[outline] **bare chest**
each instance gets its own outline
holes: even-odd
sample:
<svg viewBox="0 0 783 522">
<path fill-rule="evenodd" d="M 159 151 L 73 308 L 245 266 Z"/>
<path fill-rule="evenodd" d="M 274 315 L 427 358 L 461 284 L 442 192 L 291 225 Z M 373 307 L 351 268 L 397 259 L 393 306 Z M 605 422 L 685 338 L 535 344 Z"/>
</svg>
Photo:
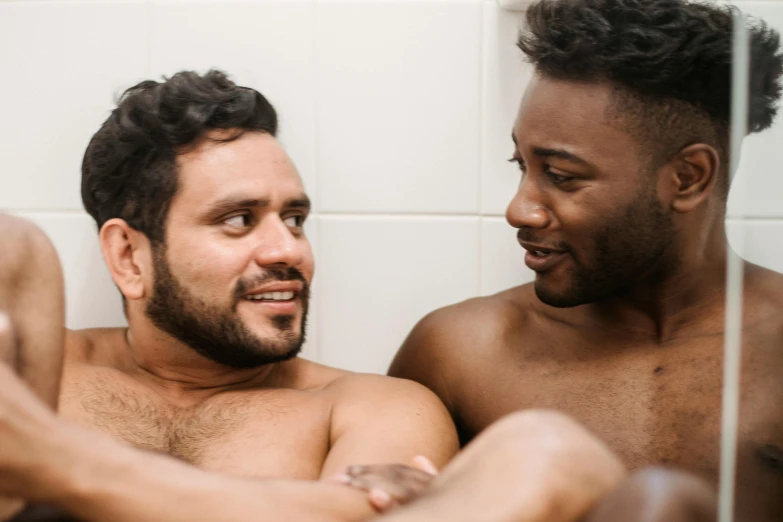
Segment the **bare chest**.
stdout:
<svg viewBox="0 0 783 522">
<path fill-rule="evenodd" d="M 318 479 L 329 448 L 329 403 L 313 394 L 289 390 L 247 390 L 221 393 L 195 405 L 184 407 L 172 405 L 146 387 L 119 379 L 93 375 L 88 380 L 80 372 L 68 371 L 64 380 L 60 409 L 63 416 L 82 425 L 105 433 L 139 448 L 161 452 L 206 469 L 247 477 L 284 477 L 304 479 Z"/>
<path fill-rule="evenodd" d="M 550 408 L 568 413 L 609 444 L 631 469 L 651 465 L 670 465 L 682 467 L 710 478 L 718 478 L 723 371 L 722 362 L 723 337 L 700 339 L 694 344 L 639 351 L 610 357 L 562 359 L 539 357 L 520 360 L 515 364 L 497 364 L 478 372 L 467 394 L 461 394 L 459 418 L 462 430 L 468 438 L 506 414 L 523 408 Z M 783 372 L 783 361 L 779 355 L 783 347 L 759 348 L 759 343 L 768 343 L 770 339 L 748 338 L 745 344 L 741 378 L 739 458 L 747 476 L 766 477 L 777 482 L 783 475 L 774 468 L 783 468 L 783 410 L 779 406 L 783 397 L 783 389 L 776 368 Z M 492 397 L 491 402 L 480 397 Z"/>
</svg>

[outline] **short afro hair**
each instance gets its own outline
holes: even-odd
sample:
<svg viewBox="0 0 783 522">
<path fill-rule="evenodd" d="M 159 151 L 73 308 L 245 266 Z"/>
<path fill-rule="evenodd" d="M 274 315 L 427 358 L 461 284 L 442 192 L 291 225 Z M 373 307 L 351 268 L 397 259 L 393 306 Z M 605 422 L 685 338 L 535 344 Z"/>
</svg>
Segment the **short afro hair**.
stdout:
<svg viewBox="0 0 783 522">
<path fill-rule="evenodd" d="M 674 153 L 691 143 L 704 142 L 716 147 L 726 170 L 731 107 L 733 27 L 736 7 L 683 0 L 541 0 L 529 8 L 526 15 L 526 26 L 519 35 L 518 46 L 540 74 L 557 79 L 588 82 L 607 81 L 616 87 L 622 112 L 634 116 L 632 126 L 657 150 L 649 152 L 658 162 L 667 160 Z M 777 103 L 781 93 L 780 78 L 783 67 L 779 34 L 760 20 L 747 18 L 750 52 L 748 132 L 757 132 L 770 127 L 777 112 Z"/>
<path fill-rule="evenodd" d="M 219 141 L 229 141 L 248 131 L 261 132 L 276 136 L 278 123 L 276 111 L 263 95 L 253 89 L 235 85 L 222 71 L 212 70 L 203 75 L 188 71 L 180 72 L 162 82 L 144 81 L 126 90 L 119 100 L 118 105 L 89 143 L 82 162 L 82 198 L 85 208 L 95 221 L 99 229 L 111 218 L 122 218 L 133 228 L 145 234 L 154 245 L 165 241 L 165 225 L 169 207 L 178 187 L 176 156 L 199 142 L 209 131 L 221 129 L 238 131 Z"/>
</svg>

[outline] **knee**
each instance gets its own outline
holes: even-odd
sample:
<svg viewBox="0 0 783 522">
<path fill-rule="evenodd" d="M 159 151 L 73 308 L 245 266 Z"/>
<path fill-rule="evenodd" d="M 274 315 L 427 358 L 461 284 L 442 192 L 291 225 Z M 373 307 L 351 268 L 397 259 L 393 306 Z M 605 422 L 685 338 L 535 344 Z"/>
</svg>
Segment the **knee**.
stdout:
<svg viewBox="0 0 783 522">
<path fill-rule="evenodd" d="M 594 508 L 584 522 L 606 522 L 618 520 L 636 520 L 643 522 L 715 522 L 716 516 L 717 498 L 712 488 L 704 481 L 694 476 L 681 472 L 659 468 L 647 468 L 632 475 Z"/>
<path fill-rule="evenodd" d="M 35 286 L 45 286 L 51 298 L 59 300 L 63 293 L 62 275 L 58 255 L 48 236 L 35 224 L 27 220 L 0 212 L 0 311 L 4 310 L 12 315 L 15 301 Z"/>
<path fill-rule="evenodd" d="M 565 433 L 587 431 L 582 426 L 568 415 L 554 410 L 538 409 L 528 409 L 515 412 L 507 415 L 496 422 L 489 429 L 500 434 L 515 435 L 522 433 L 537 433 L 542 432 Z"/>
<path fill-rule="evenodd" d="M 623 465 L 606 444 L 574 419 L 562 413 L 551 410 L 523 410 L 506 416 L 488 429 L 486 435 L 496 445 L 508 444 L 513 446 L 538 447 L 542 455 L 552 459 L 567 461 L 575 458 L 577 463 L 593 464 L 608 470 L 618 477 L 624 476 Z"/>
<path fill-rule="evenodd" d="M 48 237 L 38 226 L 27 220 L 0 212 L 0 284 L 6 282 L 5 286 L 0 286 L 0 291 L 10 286 L 9 282 L 18 287 L 19 279 L 29 273 L 34 276 L 47 275 L 47 272 L 59 270 L 59 262 L 54 248 Z M 3 304 L 1 300 L 3 296 L 0 294 L 0 307 Z"/>
<path fill-rule="evenodd" d="M 595 490 L 605 493 L 615 488 L 625 477 L 625 469 L 620 459 L 611 451 L 607 445 L 582 425 L 563 413 L 547 410 L 524 410 L 509 415 L 491 426 L 474 441 L 480 448 L 476 453 L 493 456 L 495 460 L 503 462 L 522 462 L 527 469 L 537 468 L 553 479 L 553 491 L 569 492 L 574 484 L 590 483 Z"/>
</svg>

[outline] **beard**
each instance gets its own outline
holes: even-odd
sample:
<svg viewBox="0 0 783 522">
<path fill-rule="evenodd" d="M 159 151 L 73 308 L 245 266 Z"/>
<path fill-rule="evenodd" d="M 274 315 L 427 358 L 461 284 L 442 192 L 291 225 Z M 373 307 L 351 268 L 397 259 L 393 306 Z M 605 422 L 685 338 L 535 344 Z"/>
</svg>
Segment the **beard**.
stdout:
<svg viewBox="0 0 783 522">
<path fill-rule="evenodd" d="M 292 267 L 285 269 L 269 269 L 263 277 L 250 281 L 240 280 L 235 291 L 232 304 L 228 309 L 210 304 L 195 296 L 174 276 L 165 257 L 165 245 L 154 247 L 153 254 L 154 282 L 152 295 L 144 312 L 155 326 L 185 344 L 204 357 L 222 365 L 239 369 L 250 368 L 290 360 L 298 355 L 305 340 L 305 333 L 309 293 L 309 286 L 302 273 Z M 286 281 L 297 280 L 303 282 L 303 290 L 299 295 L 302 305 L 302 320 L 298 330 L 294 328 L 295 315 L 278 315 L 272 317 L 272 323 L 278 334 L 275 338 L 263 338 L 253 333 L 237 314 L 237 307 L 247 289 L 273 281 Z"/>
<path fill-rule="evenodd" d="M 595 234 L 592 243 L 594 250 L 590 265 L 581 263 L 576 256 L 570 255 L 576 265 L 571 274 L 571 283 L 566 291 L 557 292 L 549 288 L 537 277 L 535 285 L 536 296 L 544 303 L 559 308 L 571 307 L 596 302 L 625 291 L 642 278 L 664 273 L 673 262 L 667 256 L 667 252 L 675 237 L 674 225 L 670 216 L 664 212 L 654 190 L 641 192 L 620 217 L 612 219 Z"/>
</svg>

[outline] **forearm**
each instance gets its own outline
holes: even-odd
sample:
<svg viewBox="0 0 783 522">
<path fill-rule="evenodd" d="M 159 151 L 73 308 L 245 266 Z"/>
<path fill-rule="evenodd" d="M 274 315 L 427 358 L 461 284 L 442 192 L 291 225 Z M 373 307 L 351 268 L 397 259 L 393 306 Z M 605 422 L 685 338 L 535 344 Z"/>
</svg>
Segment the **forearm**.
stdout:
<svg viewBox="0 0 783 522">
<path fill-rule="evenodd" d="M 342 486 L 319 482 L 276 480 L 248 480 L 209 473 L 164 456 L 143 452 L 117 444 L 108 444 L 104 441 L 103 447 L 81 447 L 80 464 L 53 481 L 51 497 L 46 500 L 87 522 L 182 522 L 215 522 L 219 521 L 244 522 L 286 521 L 321 522 L 363 521 L 373 518 L 374 513 L 364 493 Z"/>
</svg>

